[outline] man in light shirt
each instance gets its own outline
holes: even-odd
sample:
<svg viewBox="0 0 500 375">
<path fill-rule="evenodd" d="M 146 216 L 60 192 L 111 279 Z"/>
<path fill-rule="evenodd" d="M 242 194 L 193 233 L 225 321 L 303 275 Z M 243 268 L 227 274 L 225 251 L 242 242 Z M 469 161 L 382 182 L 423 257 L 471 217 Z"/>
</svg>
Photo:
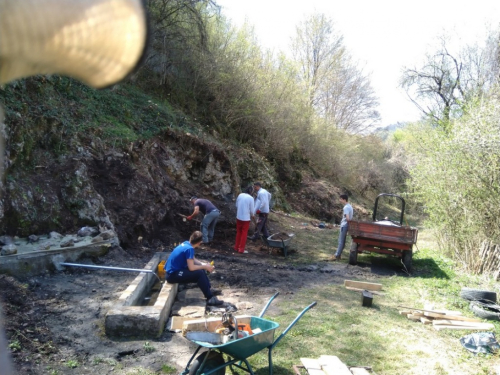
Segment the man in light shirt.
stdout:
<svg viewBox="0 0 500 375">
<path fill-rule="evenodd" d="M 249 238 L 253 241 L 257 240 L 260 236 L 260 233 L 267 238 L 269 234 L 266 226 L 270 207 L 271 194 L 267 190 L 262 187 L 260 182 L 254 182 L 254 189 L 257 193 L 257 197 L 255 201 L 254 210 L 254 214 L 258 215 L 258 219 L 254 235 Z"/>
<path fill-rule="evenodd" d="M 349 221 L 353 219 L 353 210 L 352 206 L 348 202 L 348 197 L 345 193 L 340 196 L 340 202 L 344 205 L 343 210 L 343 214 L 340 226 L 340 230 L 338 242 L 338 248 L 334 256 L 332 256 L 329 260 L 333 261 L 337 261 L 341 259 L 341 255 L 345 246 L 346 239 L 348 228 Z"/>
<path fill-rule="evenodd" d="M 254 199 L 252 195 L 253 191 L 254 190 L 252 186 L 248 186 L 243 193 L 239 194 L 236 201 L 237 213 L 237 228 L 236 241 L 234 246 L 234 250 L 240 253 L 249 253 L 245 249 L 247 238 L 248 231 L 251 219 L 254 217 Z"/>
</svg>

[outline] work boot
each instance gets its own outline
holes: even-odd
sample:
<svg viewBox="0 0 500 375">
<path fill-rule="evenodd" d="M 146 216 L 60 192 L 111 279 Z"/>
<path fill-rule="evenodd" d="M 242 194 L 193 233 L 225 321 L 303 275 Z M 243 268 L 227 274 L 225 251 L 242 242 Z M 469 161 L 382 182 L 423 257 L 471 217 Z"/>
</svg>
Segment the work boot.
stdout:
<svg viewBox="0 0 500 375">
<path fill-rule="evenodd" d="M 222 290 L 217 288 L 211 288 L 211 292 L 213 296 L 220 295 L 222 294 Z"/>
<path fill-rule="evenodd" d="M 212 306 L 219 306 L 223 304 L 225 302 L 221 300 L 216 299 L 218 298 L 214 296 L 207 300 L 207 305 Z"/>
</svg>

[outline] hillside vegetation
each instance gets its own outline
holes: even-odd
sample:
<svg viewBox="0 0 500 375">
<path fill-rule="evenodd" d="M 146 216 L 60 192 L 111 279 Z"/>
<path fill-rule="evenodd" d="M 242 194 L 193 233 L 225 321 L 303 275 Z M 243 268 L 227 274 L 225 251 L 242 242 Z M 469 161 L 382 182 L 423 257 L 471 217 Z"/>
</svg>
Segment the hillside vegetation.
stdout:
<svg viewBox="0 0 500 375">
<path fill-rule="evenodd" d="M 167 225 L 175 227 L 175 212 L 189 209 L 185 198 L 194 193 L 204 195 L 225 205 L 232 201 L 241 188 L 259 179 L 273 192 L 275 206 L 289 211 L 293 206 L 321 220 L 338 221 L 339 209 L 335 196 L 343 191 L 355 196 L 362 205 L 381 191 L 394 191 L 404 184 L 405 173 L 378 137 L 358 134 L 378 118 L 374 109 L 375 99 L 368 80 L 357 71 L 329 20 L 318 14 L 303 24 L 302 44 L 317 32 L 325 36 L 325 53 L 315 68 L 299 57 L 294 61 L 262 51 L 249 29 L 235 29 L 220 16 L 214 3 L 163 0 L 149 3 L 152 32 L 150 48 L 144 65 L 125 82 L 105 90 L 94 90 L 70 78 L 55 76 L 37 76 L 16 81 L 0 89 L 0 96 L 5 106 L 6 144 L 6 166 L 1 227 L 4 233 L 22 235 L 53 230 L 68 231 L 83 225 L 100 223 L 117 230 L 123 244 L 133 243 L 138 236 L 157 238 Z M 345 87 L 336 87 L 337 96 L 328 100 L 332 68 L 346 77 Z M 359 107 L 350 113 L 350 100 L 359 100 Z M 324 112 L 333 102 L 337 102 L 335 111 Z M 305 69 L 315 73 L 315 79 L 302 73 Z M 296 51 L 306 50 L 297 40 Z"/>
<path fill-rule="evenodd" d="M 308 16 L 298 26 L 290 47 L 291 55 L 263 50 L 249 25 L 236 29 L 222 16 L 215 1 L 160 0 L 148 3 L 151 27 L 150 45 L 144 64 L 127 81 L 106 90 L 95 91 L 71 79 L 57 76 L 27 78 L 8 85 L 0 91 L 6 110 L 7 153 L 2 226 L 3 232 L 24 235 L 34 230 L 69 229 L 87 223 L 105 222 L 110 227 L 117 221 L 122 241 L 148 233 L 158 233 L 165 224 L 173 225 L 173 212 L 186 208 L 185 196 L 195 192 L 228 204 L 250 181 L 262 180 L 274 195 L 277 208 L 301 210 L 320 220 L 338 222 L 338 208 L 332 198 L 340 192 L 348 193 L 361 206 L 369 207 L 379 192 L 399 193 L 406 196 L 411 213 L 428 215 L 427 225 L 438 229 L 441 247 L 472 272 L 494 271 L 498 265 L 486 266 L 479 249 L 493 247 L 498 241 L 495 207 L 499 207 L 496 171 L 496 155 L 499 60 L 499 31 L 492 31 L 486 42 L 454 51 L 445 37 L 420 67 L 407 67 L 400 82 L 424 115 L 418 124 L 402 124 L 393 132 L 379 137 L 366 132 L 379 123 L 378 102 L 368 77 L 352 58 L 333 22 L 321 13 Z M 125 198 L 140 191 L 144 196 L 136 203 L 157 202 L 167 207 L 141 209 L 142 215 L 132 214 L 123 224 L 121 212 L 138 210 L 121 207 Z M 121 204 L 105 204 L 117 196 L 113 190 L 120 190 Z M 465 138 L 470 146 L 459 146 Z"/>
</svg>

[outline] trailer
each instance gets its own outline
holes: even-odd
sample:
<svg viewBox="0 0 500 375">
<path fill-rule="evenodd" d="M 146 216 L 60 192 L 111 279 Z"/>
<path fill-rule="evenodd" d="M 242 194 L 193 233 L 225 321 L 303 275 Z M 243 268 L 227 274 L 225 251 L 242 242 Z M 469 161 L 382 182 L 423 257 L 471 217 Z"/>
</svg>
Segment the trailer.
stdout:
<svg viewBox="0 0 500 375">
<path fill-rule="evenodd" d="M 398 195 L 384 193 L 378 195 L 376 198 L 371 222 L 353 220 L 349 221 L 349 225 L 348 232 L 352 238 L 352 242 L 349 255 L 349 264 L 356 265 L 358 254 L 372 252 L 383 254 L 400 258 L 405 268 L 410 271 L 412 267 L 413 247 L 416 244 L 418 236 L 418 228 L 403 224 L 406 201 Z M 387 201 L 391 202 L 384 207 L 391 207 L 391 210 L 383 210 L 381 206 Z"/>
</svg>

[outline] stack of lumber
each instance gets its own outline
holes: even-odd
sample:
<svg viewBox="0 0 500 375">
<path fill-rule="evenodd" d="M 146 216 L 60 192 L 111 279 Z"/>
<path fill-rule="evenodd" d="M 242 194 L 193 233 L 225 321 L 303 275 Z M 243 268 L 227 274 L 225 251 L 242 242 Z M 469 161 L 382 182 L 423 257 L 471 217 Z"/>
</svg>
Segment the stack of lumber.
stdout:
<svg viewBox="0 0 500 375">
<path fill-rule="evenodd" d="M 308 375 L 368 375 L 370 374 L 365 367 L 348 367 L 336 356 L 321 355 L 318 359 L 305 358 L 301 358 L 302 367 L 307 370 Z"/>
<path fill-rule="evenodd" d="M 418 321 L 424 324 L 432 324 L 436 330 L 450 329 L 471 330 L 490 330 L 494 329 L 494 325 L 490 323 L 484 323 L 479 319 L 462 316 L 461 312 L 445 310 L 429 310 L 399 306 L 402 310 L 398 311 L 401 315 L 405 315 L 409 319 L 413 321 Z"/>
</svg>

